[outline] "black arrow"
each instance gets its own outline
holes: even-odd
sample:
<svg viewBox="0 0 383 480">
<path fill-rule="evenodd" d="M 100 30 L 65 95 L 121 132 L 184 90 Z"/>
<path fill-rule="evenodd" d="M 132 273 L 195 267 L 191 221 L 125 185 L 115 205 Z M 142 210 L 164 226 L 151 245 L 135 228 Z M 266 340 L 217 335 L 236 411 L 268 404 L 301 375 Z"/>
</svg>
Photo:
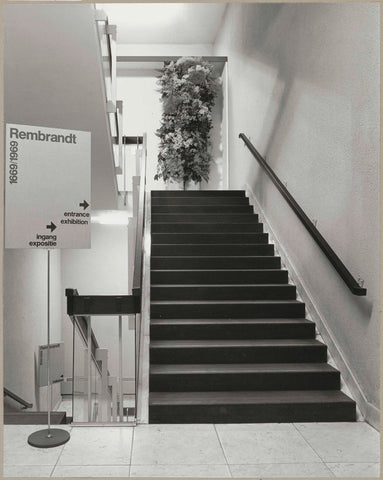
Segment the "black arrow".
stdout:
<svg viewBox="0 0 383 480">
<path fill-rule="evenodd" d="M 81 206 L 82 206 L 84 210 L 90 205 L 86 202 L 86 200 L 83 201 L 83 202 L 78 205 Z"/>
<path fill-rule="evenodd" d="M 50 225 L 46 225 L 46 228 L 51 230 L 52 233 L 56 228 L 57 228 L 55 224 L 51 221 Z"/>
</svg>

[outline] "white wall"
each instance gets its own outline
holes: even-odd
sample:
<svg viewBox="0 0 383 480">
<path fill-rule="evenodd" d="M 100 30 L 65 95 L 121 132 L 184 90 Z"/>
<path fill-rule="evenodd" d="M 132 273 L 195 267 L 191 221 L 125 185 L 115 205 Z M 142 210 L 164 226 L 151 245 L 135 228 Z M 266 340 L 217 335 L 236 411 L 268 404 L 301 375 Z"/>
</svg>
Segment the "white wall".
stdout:
<svg viewBox="0 0 383 480">
<path fill-rule="evenodd" d="M 367 416 L 375 416 L 379 402 L 379 134 L 379 4 L 344 3 L 338 4 L 230 4 L 214 47 L 215 55 L 228 55 L 230 76 L 229 134 L 230 188 L 242 188 L 245 183 L 250 185 L 319 312 L 343 358 L 345 369 L 350 368 L 365 397 Z M 355 277 L 364 279 L 368 292 L 366 299 L 353 296 L 273 185 L 258 167 L 255 161 L 238 138 L 240 131 L 248 135 L 311 219 L 316 219 L 318 228 Z"/>
<path fill-rule="evenodd" d="M 92 248 L 88 250 L 62 250 L 62 290 L 69 288 L 76 288 L 80 295 L 128 295 L 128 263 L 127 226 L 121 225 L 108 225 L 92 224 Z M 100 348 L 107 348 L 109 352 L 108 368 L 112 376 L 118 374 L 118 316 L 93 316 L 92 321 L 92 326 L 99 344 Z M 134 377 L 134 331 L 128 329 L 128 316 L 123 318 L 124 377 Z M 72 336 L 72 324 L 66 312 L 66 304 L 64 302 L 62 312 L 62 331 L 63 339 L 70 349 Z M 72 351 L 66 358 L 66 374 L 71 377 L 72 360 Z"/>
<path fill-rule="evenodd" d="M 212 44 L 117 44 L 117 55 L 120 56 L 208 56 L 212 55 L 213 48 Z"/>
<path fill-rule="evenodd" d="M 131 136 L 141 135 L 146 132 L 147 134 L 147 149 L 148 153 L 147 166 L 147 187 L 149 190 L 156 189 L 164 189 L 164 181 L 155 181 L 154 176 L 157 170 L 157 162 L 159 139 L 155 134 L 160 125 L 160 121 L 162 113 L 162 105 L 160 102 L 160 95 L 158 91 L 157 80 L 155 73 L 149 70 L 145 70 L 136 76 L 119 76 L 117 86 L 118 95 L 119 99 L 123 100 L 124 108 L 124 116 L 123 121 L 125 134 Z"/>
<path fill-rule="evenodd" d="M 4 9 L 4 83 L 5 87 L 4 110 L 5 122 L 87 131 L 91 131 L 92 165 L 91 191 L 92 209 L 113 209 L 118 204 L 110 137 L 108 127 L 98 39 L 92 5 L 73 5 L 55 4 L 23 5 L 7 4 Z"/>
<path fill-rule="evenodd" d="M 102 81 L 97 39 L 91 5 L 7 5 L 4 9 L 4 101 L 5 122 L 92 131 L 92 201 L 101 208 L 113 208 L 116 203 L 113 166 L 107 135 L 105 108 L 102 93 Z M 47 315 L 46 302 L 46 251 L 6 250 L 4 256 L 4 386 L 34 404 L 35 409 L 46 409 L 46 387 L 39 392 L 35 387 L 37 371 L 35 355 L 39 344 L 46 344 Z M 52 252 L 52 275 L 51 300 L 52 342 L 61 341 L 61 303 L 63 292 L 61 287 L 60 266 L 60 252 Z M 59 398 L 59 384 L 54 388 L 53 405 Z"/>
<path fill-rule="evenodd" d="M 33 410 L 46 410 L 46 387 L 38 388 L 38 346 L 47 344 L 47 251 L 6 249 L 4 253 L 4 282 L 3 286 L 4 304 L 4 386 L 27 401 L 33 403 Z M 60 266 L 60 251 L 52 251 L 51 255 L 50 308 L 51 331 L 50 338 L 52 343 L 61 341 L 61 289 Z M 54 385 L 51 405 L 55 406 L 58 400 L 59 388 Z"/>
</svg>

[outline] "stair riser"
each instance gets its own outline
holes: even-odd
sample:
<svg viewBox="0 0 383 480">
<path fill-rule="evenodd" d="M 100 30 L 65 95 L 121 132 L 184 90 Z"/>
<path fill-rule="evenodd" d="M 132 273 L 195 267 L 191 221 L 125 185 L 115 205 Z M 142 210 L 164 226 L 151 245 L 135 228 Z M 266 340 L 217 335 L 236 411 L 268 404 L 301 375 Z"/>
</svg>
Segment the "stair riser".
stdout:
<svg viewBox="0 0 383 480">
<path fill-rule="evenodd" d="M 152 233 L 227 233 L 236 233 L 234 232 L 246 233 L 250 232 L 259 233 L 263 232 L 263 224 L 257 223 L 181 223 L 152 223 L 151 227 Z"/>
<path fill-rule="evenodd" d="M 263 255 L 270 256 L 274 256 L 274 245 L 264 244 L 266 245 L 189 245 L 152 245 L 151 252 L 152 256 L 222 256 L 226 255 L 233 256 L 255 255 L 258 256 Z"/>
<path fill-rule="evenodd" d="M 264 233 L 238 233 L 234 234 L 226 233 L 207 233 L 203 232 L 198 234 L 188 233 L 152 233 L 152 243 L 155 244 L 228 244 L 241 244 L 245 243 L 250 244 L 268 244 L 268 234 Z"/>
<path fill-rule="evenodd" d="M 249 201 L 248 198 L 244 197 L 229 196 L 225 197 L 197 197 L 199 196 L 191 197 L 192 196 L 186 197 L 181 196 L 179 197 L 151 197 L 151 203 L 153 206 L 162 205 L 218 205 L 222 206 L 231 205 L 249 205 Z"/>
<path fill-rule="evenodd" d="M 169 205 L 155 206 L 155 205 L 151 207 L 152 215 L 159 214 L 179 214 L 183 215 L 190 214 L 212 214 L 216 213 L 221 214 L 230 214 L 234 213 L 241 214 L 253 214 L 253 207 L 250 205 L 194 205 L 183 205 L 179 206 L 175 205 Z"/>
<path fill-rule="evenodd" d="M 356 420 L 356 410 L 354 405 L 345 402 L 331 403 L 311 403 L 251 405 L 205 405 L 195 406 L 193 405 L 149 406 L 149 423 L 281 423 L 304 422 L 348 422 Z"/>
<path fill-rule="evenodd" d="M 169 224 L 176 223 L 196 223 L 231 224 L 258 224 L 258 215 L 252 214 L 248 215 L 244 214 L 236 214 L 232 215 L 226 214 L 192 214 L 188 215 L 182 214 L 152 214 L 152 223 L 165 223 Z"/>
<path fill-rule="evenodd" d="M 279 270 L 235 271 L 225 270 L 219 271 L 211 270 L 195 271 L 191 270 L 185 271 L 163 271 L 151 271 L 151 282 L 153 285 L 158 284 L 243 284 L 283 284 L 288 282 L 288 272 L 285 270 Z"/>
<path fill-rule="evenodd" d="M 296 299 L 296 288 L 292 285 L 285 285 L 283 286 L 230 286 L 208 287 L 204 286 L 198 287 L 191 286 L 187 287 L 166 286 L 160 287 L 151 287 L 151 300 L 155 301 L 160 300 L 291 300 Z"/>
<path fill-rule="evenodd" d="M 270 372 L 266 373 L 240 373 L 186 374 L 150 374 L 150 391 L 167 392 L 175 391 L 180 392 L 223 391 L 263 391 L 300 390 L 335 390 L 340 388 L 340 376 L 339 372 L 282 372 L 275 373 Z"/>
<path fill-rule="evenodd" d="M 257 339 L 315 339 L 315 323 L 293 324 L 264 324 L 240 324 L 230 325 L 226 324 L 218 325 L 156 325 L 152 324 L 150 328 L 150 336 L 152 340 L 224 340 Z"/>
<path fill-rule="evenodd" d="M 152 198 L 154 197 L 158 197 L 162 198 L 167 197 L 230 197 L 245 197 L 245 190 L 182 190 L 152 190 L 151 193 Z"/>
<path fill-rule="evenodd" d="M 273 303 L 259 304 L 240 304 L 236 303 L 220 304 L 200 304 L 185 304 L 181 305 L 173 304 L 151 304 L 151 318 L 177 318 L 194 319 L 211 318 L 215 319 L 220 318 L 305 318 L 305 308 L 304 304 Z"/>
<path fill-rule="evenodd" d="M 197 364 L 210 363 L 214 364 L 237 363 L 300 363 L 308 362 L 312 363 L 321 362 L 326 362 L 327 358 L 327 348 L 325 345 L 315 346 L 309 346 L 257 346 L 245 347 L 247 346 L 235 347 L 191 347 L 185 348 L 169 347 L 171 348 L 163 347 L 159 348 L 151 347 L 150 352 L 150 360 L 151 364 Z"/>
<path fill-rule="evenodd" d="M 261 257 L 151 257 L 151 269 L 156 270 L 193 269 L 245 269 L 277 269 L 281 268 L 281 264 L 280 257 L 265 257 L 259 256 Z"/>
</svg>

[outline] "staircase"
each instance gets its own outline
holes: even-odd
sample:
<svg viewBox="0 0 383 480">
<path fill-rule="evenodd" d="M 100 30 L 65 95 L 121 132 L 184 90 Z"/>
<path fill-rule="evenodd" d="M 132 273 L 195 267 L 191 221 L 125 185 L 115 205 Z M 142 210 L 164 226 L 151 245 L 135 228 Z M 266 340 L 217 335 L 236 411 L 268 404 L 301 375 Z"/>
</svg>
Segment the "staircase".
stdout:
<svg viewBox="0 0 383 480">
<path fill-rule="evenodd" d="M 296 299 L 296 287 L 288 283 L 288 272 L 281 268 L 281 258 L 274 255 L 274 249 L 243 191 L 152 191 L 151 304 L 149 423 L 198 423 L 355 421 L 356 403 L 340 391 L 340 373 L 327 363 L 327 346 L 315 339 L 315 324 L 305 318 L 305 304 Z"/>
</svg>

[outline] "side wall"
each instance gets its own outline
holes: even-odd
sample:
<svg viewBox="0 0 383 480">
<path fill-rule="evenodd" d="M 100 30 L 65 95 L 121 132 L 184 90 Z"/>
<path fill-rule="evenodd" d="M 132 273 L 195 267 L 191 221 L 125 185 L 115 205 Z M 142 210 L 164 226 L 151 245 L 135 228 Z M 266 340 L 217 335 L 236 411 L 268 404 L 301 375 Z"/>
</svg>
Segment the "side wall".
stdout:
<svg viewBox="0 0 383 480">
<path fill-rule="evenodd" d="M 33 410 L 46 410 L 46 386 L 40 389 L 36 386 L 38 382 L 38 346 L 47 344 L 47 251 L 11 250 L 6 250 L 4 256 L 4 285 L 3 289 L 4 305 L 4 386 L 29 402 L 33 403 Z M 51 330 L 51 343 L 61 342 L 61 289 L 60 266 L 60 251 L 52 251 L 51 256 L 51 306 L 50 310 Z M 55 406 L 59 399 L 59 384 L 53 387 L 52 405 Z"/>
<path fill-rule="evenodd" d="M 378 4 L 230 4 L 214 47 L 214 54 L 229 56 L 229 132 L 230 188 L 242 188 L 247 183 L 253 192 L 297 273 L 337 351 L 342 373 L 349 378 L 355 394 L 368 420 L 377 424 L 379 401 L 379 270 L 380 231 L 379 224 L 379 26 L 380 12 Z M 355 277 L 363 279 L 368 291 L 367 297 L 359 298 L 352 295 L 273 185 L 263 173 L 238 137 L 239 132 L 247 134 L 309 216 Z"/>
<path fill-rule="evenodd" d="M 117 202 L 110 141 L 107 136 L 107 128 L 98 45 L 92 5 L 17 5 L 4 6 L 4 103 L 5 121 L 11 123 L 92 131 L 92 204 L 102 208 L 115 208 Z M 36 356 L 38 345 L 47 343 L 47 251 L 5 250 L 4 258 L 4 386 L 34 404 L 34 409 L 46 409 L 46 388 L 39 390 L 35 388 L 37 371 Z M 51 274 L 51 342 L 61 341 L 61 303 L 63 299 L 60 269 L 60 252 L 56 251 L 52 253 Z M 59 385 L 55 385 L 53 406 L 59 398 Z"/>
</svg>

